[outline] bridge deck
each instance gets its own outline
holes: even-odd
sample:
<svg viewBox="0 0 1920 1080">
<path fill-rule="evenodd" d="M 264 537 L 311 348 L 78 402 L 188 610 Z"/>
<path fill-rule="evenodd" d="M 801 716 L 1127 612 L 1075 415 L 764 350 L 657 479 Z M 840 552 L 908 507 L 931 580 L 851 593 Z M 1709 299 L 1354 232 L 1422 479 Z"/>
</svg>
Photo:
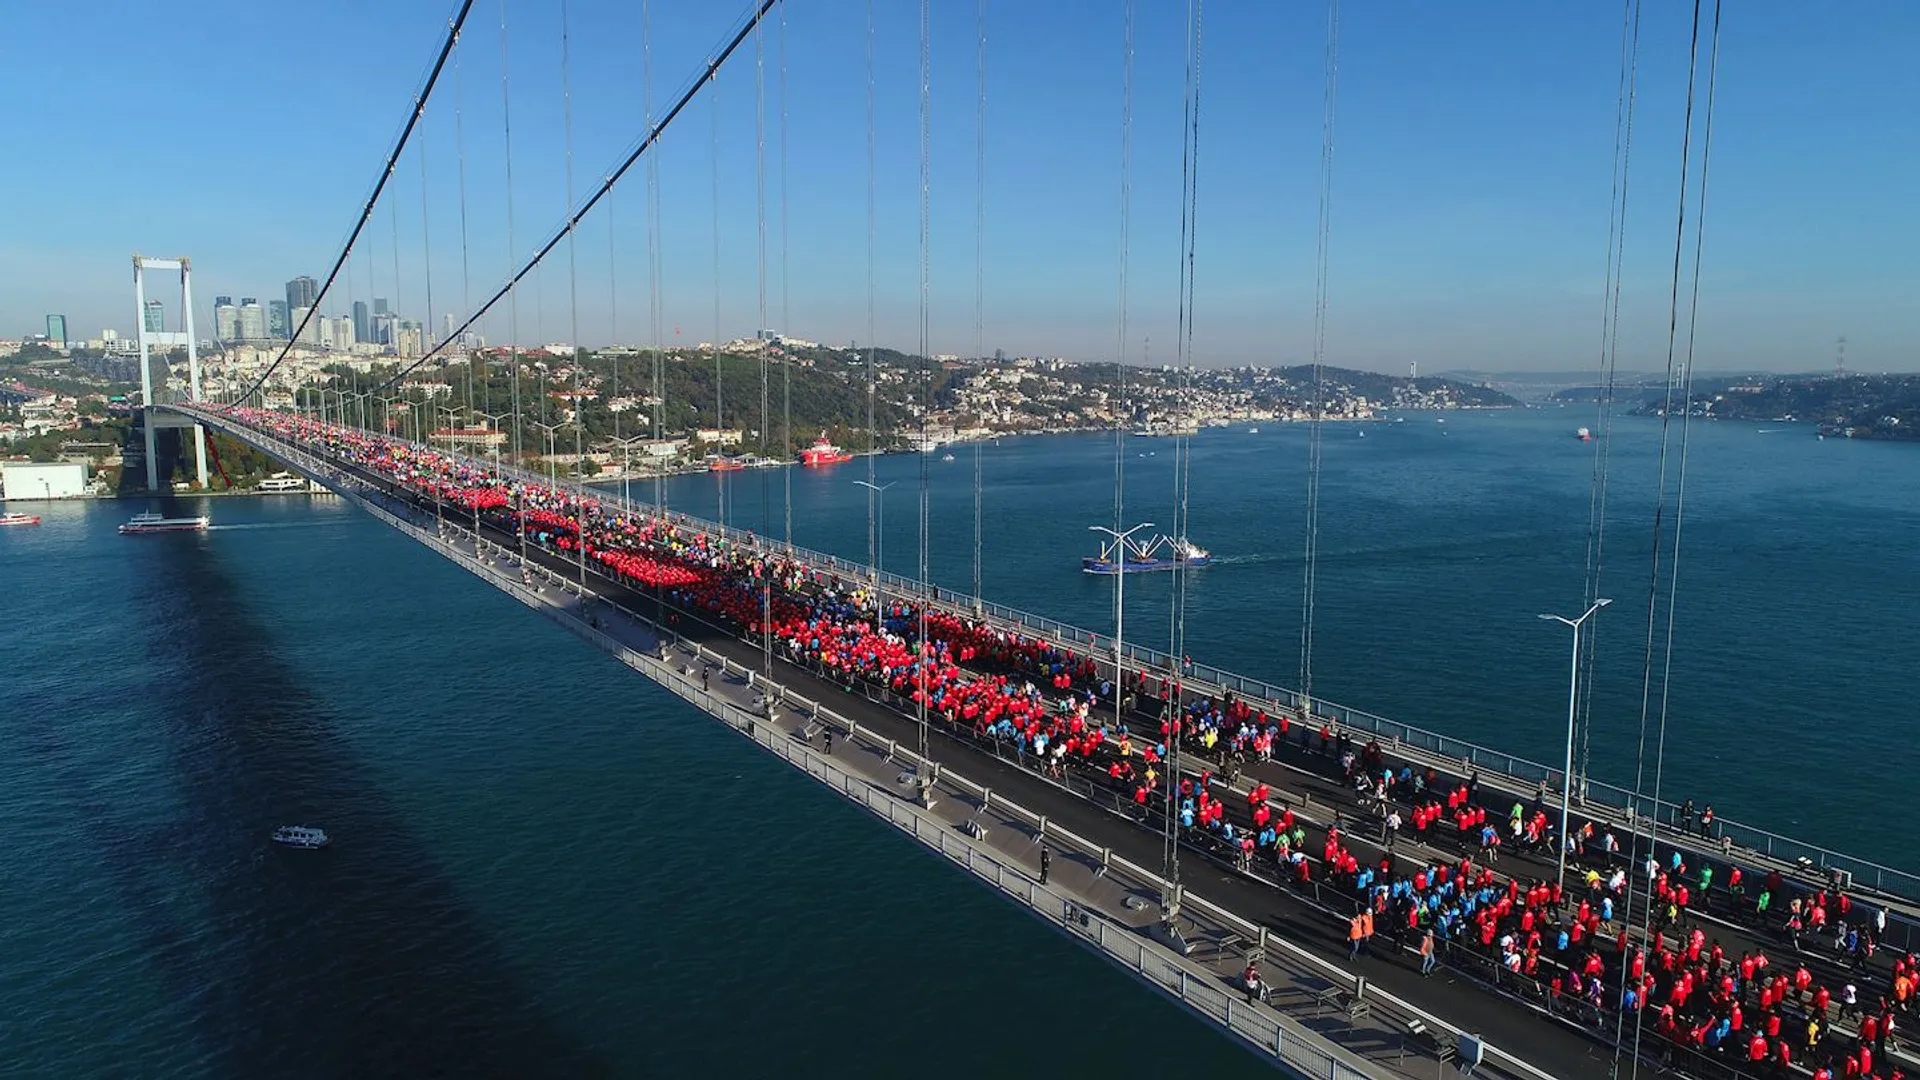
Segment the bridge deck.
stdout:
<svg viewBox="0 0 1920 1080">
<path fill-rule="evenodd" d="M 1493 1044 L 1564 1076 L 1600 1075 L 1611 1062 L 1612 1052 L 1564 1023 L 1533 1023 L 1541 1002 L 1518 997 L 1502 1002 L 1480 995 L 1465 1003 L 1450 981 L 1478 982 L 1470 973 L 1446 972 L 1432 980 L 1419 980 L 1410 953 L 1364 958 L 1355 969 L 1391 994 L 1469 1030 L 1484 1032 Z M 1159 838 L 1130 821 L 1025 769 L 958 742 L 939 744 L 931 756 L 1054 821 L 1112 846 L 1112 851 L 1143 866 L 1159 866 Z M 1190 858 L 1184 880 L 1217 902 L 1344 964 L 1345 949 L 1326 904 L 1341 898 L 1282 891 L 1228 867 Z M 1322 959 L 1307 964 L 1270 949 L 1263 967 L 1280 1005 L 1307 1004 L 1310 1024 L 1346 1034 L 1339 1043 L 1385 1061 L 1406 1031 L 1399 1021 L 1319 1009 L 1322 994 L 1346 980 Z M 1350 827 L 1361 811 L 1330 758 L 1303 753 L 1247 769 L 1246 777 L 1267 780 L 1307 823 L 1323 827 L 1339 813 Z M 1126 904 L 1127 896 L 1157 895 L 1138 881 L 1123 884 L 1093 875 L 1095 859 L 1056 850 L 1053 881 L 1103 916 L 1102 924 L 1130 934 L 1153 918 L 1152 905 L 1138 911 Z M 845 690 L 781 660 L 779 681 L 833 707 L 877 734 L 910 743 L 918 726 L 893 709 L 845 694 Z M 1036 859 L 1032 823 L 987 807 L 988 846 L 1015 865 L 1031 868 Z M 1228 926 L 1194 926 L 1194 938 L 1210 943 L 1197 952 L 1223 984 L 1243 963 Z M 717 628 L 682 624 L 704 647 L 746 669 L 760 666 L 760 648 Z M 1783 944 L 1739 922 L 1709 914 L 1706 925 L 1731 953 L 1762 946 L 1778 954 Z M 1403 838 L 1395 855 L 1449 861 L 1468 849 L 1447 829 L 1430 837 L 1430 847 L 1417 847 Z M 1498 869 L 1525 878 L 1551 878 L 1552 863 L 1537 856 L 1507 853 Z M 934 813 L 947 812 L 950 825 L 982 810 L 964 787 L 952 785 Z M 1719 854 L 1697 840 L 1670 833 L 1693 857 Z M 864 771 L 865 782 L 896 792 L 883 762 L 879 772 Z M 1808 965 L 1831 986 L 1838 967 L 1813 956 Z M 595 589 L 652 607 L 610 582 L 595 579 Z M 542 553 L 535 555 L 571 577 L 574 563 Z M 1347 829 L 1355 854 L 1380 852 Z M 651 632 L 637 622 L 629 628 L 644 643 Z M 1741 850 L 1738 861 L 1752 869 L 1756 862 Z M 1508 789 L 1508 798 L 1532 796 Z M 1420 764 L 1420 754 L 1402 758 Z"/>
</svg>

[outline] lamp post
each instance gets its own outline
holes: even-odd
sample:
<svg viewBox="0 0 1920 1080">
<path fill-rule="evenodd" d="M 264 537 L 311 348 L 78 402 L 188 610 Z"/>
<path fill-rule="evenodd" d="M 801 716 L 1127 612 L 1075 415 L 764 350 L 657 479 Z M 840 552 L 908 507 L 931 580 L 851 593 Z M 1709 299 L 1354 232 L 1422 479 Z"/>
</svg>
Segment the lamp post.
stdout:
<svg viewBox="0 0 1920 1080">
<path fill-rule="evenodd" d="M 447 451 L 449 464 L 453 464 L 454 447 L 458 430 L 456 419 L 459 414 L 459 409 L 435 405 L 433 408 L 436 416 L 445 415 L 447 419 L 448 429 Z M 438 530 L 444 532 L 444 519 L 442 513 L 445 496 L 443 492 L 436 492 L 436 525 Z M 476 535 L 478 528 L 476 511 Z"/>
<path fill-rule="evenodd" d="M 1116 723 L 1125 723 L 1121 705 L 1124 698 L 1124 586 L 1129 537 L 1139 530 L 1152 527 L 1152 522 L 1143 522 L 1123 531 L 1118 531 L 1097 525 L 1089 526 L 1090 530 L 1112 537 L 1117 557 L 1115 580 L 1115 689 L 1114 706 Z"/>
<path fill-rule="evenodd" d="M 540 429 L 546 433 L 548 445 L 547 461 L 550 473 L 549 482 L 550 488 L 557 488 L 557 466 L 553 459 L 555 452 L 555 433 L 566 424 L 562 423 L 548 424 L 537 420 L 527 421 L 533 426 Z"/>
<path fill-rule="evenodd" d="M 1608 597 L 1595 600 L 1578 619 L 1571 619 L 1551 614 L 1540 614 L 1537 618 L 1561 623 L 1573 629 L 1569 684 L 1567 737 L 1559 836 L 1559 851 L 1557 881 L 1563 889 L 1569 836 L 1568 831 L 1572 782 L 1571 776 L 1578 678 L 1580 633 L 1582 625 L 1599 610 L 1613 602 Z"/>
<path fill-rule="evenodd" d="M 631 514 L 630 482 L 631 446 L 649 441 L 650 435 L 644 434 L 625 438 L 613 437 L 609 440 L 623 451 L 622 476 L 622 497 L 623 509 Z"/>
<path fill-rule="evenodd" d="M 875 564 L 872 577 L 875 594 L 876 629 L 884 630 L 884 616 L 882 599 L 884 594 L 880 576 L 884 562 L 884 492 L 898 481 L 876 484 L 863 480 L 855 480 L 855 484 L 869 489 L 875 493 L 877 500 L 877 516 L 875 554 Z"/>
</svg>

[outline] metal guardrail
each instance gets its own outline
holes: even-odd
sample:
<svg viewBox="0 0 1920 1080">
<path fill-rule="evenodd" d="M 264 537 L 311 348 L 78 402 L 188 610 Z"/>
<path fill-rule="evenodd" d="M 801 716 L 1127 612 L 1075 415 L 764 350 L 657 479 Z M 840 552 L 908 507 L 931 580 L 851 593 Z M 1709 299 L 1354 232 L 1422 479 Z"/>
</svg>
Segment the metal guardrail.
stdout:
<svg viewBox="0 0 1920 1080">
<path fill-rule="evenodd" d="M 880 584 L 893 596 L 987 616 L 1024 632 L 1091 653 L 1102 649 L 1102 636 L 1082 628 L 803 547 L 792 546 L 670 508 L 664 513 L 672 521 L 708 531 L 749 547 L 764 545 L 807 563 Z M 1563 770 L 1316 697 L 1311 703 L 1311 714 L 1343 728 L 1391 741 L 1400 749 L 1425 752 L 1447 768 L 1461 765 L 1511 779 L 1530 792 L 1543 782 L 1557 788 Z M 1920 904 L 1920 875 L 1718 816 L 1715 831 L 1745 848 L 1789 864 L 1804 860 L 1823 870 L 1838 869 L 1850 874 L 1855 884 Z M 1166 671 L 1184 669 L 1182 684 L 1192 689 L 1229 691 L 1252 702 L 1304 715 L 1303 700 L 1299 692 L 1204 664 L 1177 665 L 1173 656 L 1151 648 L 1129 643 L 1125 652 L 1134 665 Z M 529 483 L 558 487 L 605 504 L 610 501 L 640 512 L 653 513 L 654 505 L 568 479 L 409 441 L 410 446 L 463 459 L 477 469 Z M 1679 806 L 1589 778 L 1582 782 L 1584 802 L 1653 817 L 1664 829 L 1676 820 Z M 216 412 L 185 405 L 171 406 L 229 426 L 242 426 Z M 1106 637 L 1103 656 L 1111 656 L 1111 637 Z"/>
</svg>

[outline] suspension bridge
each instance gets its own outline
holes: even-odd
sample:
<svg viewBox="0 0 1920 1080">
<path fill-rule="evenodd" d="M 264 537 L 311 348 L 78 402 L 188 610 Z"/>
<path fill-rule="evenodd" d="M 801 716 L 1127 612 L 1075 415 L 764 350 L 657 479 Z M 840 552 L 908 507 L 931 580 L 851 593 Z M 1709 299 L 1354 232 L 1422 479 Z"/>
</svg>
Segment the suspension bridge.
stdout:
<svg viewBox="0 0 1920 1080">
<path fill-rule="evenodd" d="M 930 454 L 919 455 L 916 573 L 880 569 L 879 485 L 867 467 L 869 558 L 857 563 L 794 545 L 790 494 L 763 473 L 760 529 L 743 530 L 723 494 L 711 519 L 669 505 L 661 478 L 643 500 L 525 468 L 528 441 L 588 450 L 583 365 L 564 365 L 561 387 L 523 353 L 520 290 L 563 247 L 571 342 L 580 342 L 578 232 L 636 166 L 643 166 L 648 243 L 644 422 L 624 429 L 613 412 L 615 444 L 668 436 L 659 143 L 752 56 L 757 327 L 787 324 L 786 4 L 757 0 L 676 91 L 654 99 L 652 40 L 644 40 L 640 137 L 582 196 L 575 191 L 571 22 L 563 1 L 558 27 L 567 213 L 476 302 L 468 262 L 465 135 L 459 102 L 450 110 L 459 173 L 460 303 L 443 334 L 368 387 L 334 392 L 336 408 L 300 409 L 294 355 L 325 296 L 350 280 L 411 148 L 420 168 L 421 294 L 434 321 L 428 168 L 416 135 L 472 44 L 474 2 L 461 3 L 331 271 L 280 355 L 253 371 L 224 370 L 208 392 L 195 354 L 183 389 L 141 336 L 147 434 L 173 427 L 216 432 L 266 452 L 541 613 L 942 854 L 1031 912 L 1212 1021 L 1281 1069 L 1301 1076 L 1432 1076 L 1454 1067 L 1514 1078 L 1611 1076 L 1670 1068 L 1690 1076 L 1772 1075 L 1788 1042 L 1758 1019 L 1829 1017 L 1812 986 L 1895 985 L 1920 935 L 1920 879 L 1725 819 L 1703 831 L 1659 796 L 1657 757 L 1632 791 L 1594 781 L 1574 745 L 1594 653 L 1575 639 L 1567 762 L 1545 766 L 1318 699 L 1313 690 L 1316 575 L 1339 47 L 1337 2 L 1327 11 L 1316 253 L 1312 391 L 1297 689 L 1242 677 L 1187 657 L 1187 569 L 1174 567 L 1165 647 L 1126 638 L 1118 617 L 1110 635 L 993 603 L 979 586 L 989 487 L 974 453 L 973 590 L 930 585 Z M 1720 27 L 1718 5 L 1696 4 L 1674 240 L 1668 396 L 1686 396 L 1692 342 L 1682 258 L 1691 239 L 1696 282 Z M 1175 370 L 1191 368 L 1195 319 L 1204 4 L 1186 10 Z M 921 0 L 918 30 L 918 385 L 910 388 L 923 444 L 938 389 L 930 331 L 932 4 Z M 1667 408 L 1679 430 L 1663 433 L 1646 647 L 1649 669 L 1658 663 L 1664 576 L 1677 570 L 1686 409 Z M 1127 387 L 1135 12 L 1124 6 L 1116 385 Z M 499 424 L 508 452 L 476 457 L 393 432 L 393 401 Z M 987 7 L 977 6 L 974 348 L 985 351 Z M 867 13 L 867 429 L 877 446 L 874 18 Z M 1618 161 L 1607 292 L 1617 298 L 1639 8 L 1628 0 L 1623 17 Z M 794 458 L 790 363 L 760 350 L 757 438 Z M 1831 1044 L 1919 1068 L 1866 1005 L 1829 1022 Z M 1607 469 L 1603 411 L 1584 582 L 1587 604 L 1601 604 Z M 496 357 L 467 343 L 505 309 L 508 401 L 486 397 Z M 498 35 L 505 172 L 514 168 L 506 58 L 515 40 L 502 2 Z M 1176 434 L 1173 537 L 1188 530 L 1190 441 Z M 1115 425 L 1113 536 L 1128 529 L 1124 415 Z M 716 399 L 721 394 L 718 151 L 712 153 Z M 1779 993 L 1740 961 L 1761 952 L 1809 970 Z M 1870 948 L 1798 947 L 1846 918 L 1871 932 Z M 465 386 L 446 406 L 409 398 L 408 379 L 423 371 Z M 1739 981 L 1665 1008 L 1695 971 Z M 776 103 L 778 204 L 768 209 L 768 100 Z M 1782 942 L 1780 911 L 1834 912 Z M 1610 298 L 1601 362 L 1611 385 L 1619 309 Z M 136 269 L 180 269 L 186 294 L 187 260 L 136 260 Z M 548 420 L 554 393 L 574 402 L 575 417 Z M 1651 705 L 1641 726 L 1665 730 L 1664 706 Z M 396 290 L 402 277 L 397 217 L 391 242 Z M 504 222 L 514 252 L 512 180 Z"/>
</svg>

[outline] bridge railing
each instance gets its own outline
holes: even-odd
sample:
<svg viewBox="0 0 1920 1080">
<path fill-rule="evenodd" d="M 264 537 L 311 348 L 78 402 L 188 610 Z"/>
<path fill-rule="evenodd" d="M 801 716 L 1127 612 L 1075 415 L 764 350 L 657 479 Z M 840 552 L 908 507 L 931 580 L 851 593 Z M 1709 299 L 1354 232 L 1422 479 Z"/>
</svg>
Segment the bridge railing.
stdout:
<svg viewBox="0 0 1920 1080">
<path fill-rule="evenodd" d="M 817 568 L 824 567 L 852 579 L 878 582 L 889 594 L 959 612 L 977 612 L 1013 629 L 1087 653 L 1111 658 L 1113 639 L 1060 621 L 868 566 L 856 561 L 780 541 L 668 507 L 668 519 L 750 546 L 766 545 Z M 1558 790 L 1562 769 L 1316 697 L 1311 701 L 1311 713 L 1351 732 L 1364 732 L 1406 750 L 1429 754 L 1441 768 L 1458 771 L 1463 767 L 1506 778 L 1530 792 L 1544 782 Z M 1715 820 L 1716 834 L 1780 862 L 1845 871 L 1857 885 L 1920 904 L 1920 875 L 1722 817 Z M 1254 704 L 1305 715 L 1303 696 L 1298 691 L 1201 663 L 1181 664 L 1165 652 L 1129 642 L 1125 650 L 1131 665 L 1168 672 L 1181 670 L 1183 685 L 1195 691 L 1230 691 Z M 635 512 L 654 513 L 654 505 L 575 480 L 412 442 L 408 445 L 463 458 L 473 467 L 533 484 L 557 486 L 587 498 L 630 506 Z M 1664 829 L 1677 821 L 1678 805 L 1641 796 L 1611 784 L 1587 779 L 1580 786 L 1584 801 L 1651 818 Z M 192 406 L 174 406 L 231 424 L 236 421 Z"/>
</svg>

